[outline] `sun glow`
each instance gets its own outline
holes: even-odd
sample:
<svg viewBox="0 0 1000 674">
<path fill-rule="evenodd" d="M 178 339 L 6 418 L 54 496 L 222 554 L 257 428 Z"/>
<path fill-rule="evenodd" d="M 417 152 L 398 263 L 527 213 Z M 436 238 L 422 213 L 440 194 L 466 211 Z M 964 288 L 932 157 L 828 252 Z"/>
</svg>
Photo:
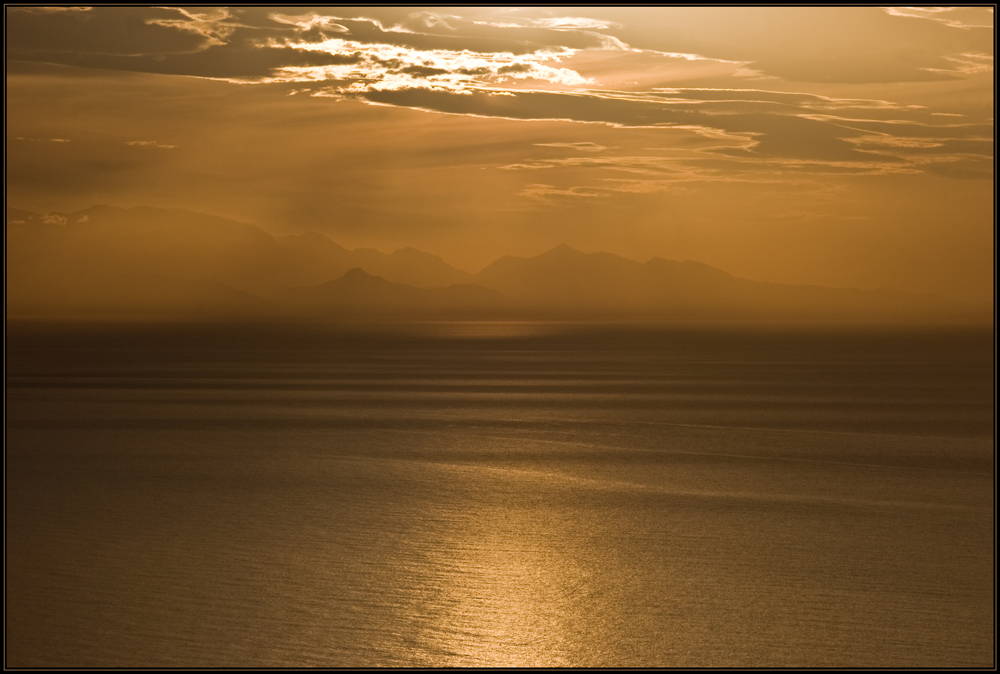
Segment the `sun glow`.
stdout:
<svg viewBox="0 0 1000 674">
<path fill-rule="evenodd" d="M 574 70 L 550 65 L 577 52 L 571 49 L 542 50 L 523 55 L 508 53 L 481 53 L 440 49 L 420 50 L 386 44 L 373 44 L 338 38 L 331 38 L 319 43 L 299 42 L 282 45 L 304 50 L 327 53 L 350 61 L 343 65 L 300 67 L 286 67 L 279 70 L 286 76 L 272 77 L 269 81 L 310 81 L 353 80 L 377 90 L 391 90 L 414 87 L 438 87 L 458 89 L 470 86 L 497 85 L 522 80 L 572 87 L 594 84 L 594 79 L 583 77 Z"/>
</svg>

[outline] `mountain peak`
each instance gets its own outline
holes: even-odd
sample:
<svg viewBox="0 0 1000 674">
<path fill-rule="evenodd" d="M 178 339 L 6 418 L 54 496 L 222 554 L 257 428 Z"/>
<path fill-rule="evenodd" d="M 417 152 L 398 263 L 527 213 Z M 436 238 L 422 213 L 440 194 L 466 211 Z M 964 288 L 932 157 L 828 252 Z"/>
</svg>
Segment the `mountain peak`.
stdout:
<svg viewBox="0 0 1000 674">
<path fill-rule="evenodd" d="M 355 279 L 364 279 L 377 278 L 359 267 L 355 267 L 350 269 L 343 275 L 342 279 L 348 280 Z"/>
<path fill-rule="evenodd" d="M 22 209 L 13 208 L 8 206 L 6 209 L 6 220 L 11 221 L 26 221 L 40 216 L 36 213 Z"/>
<path fill-rule="evenodd" d="M 559 256 L 582 255 L 581 252 L 571 247 L 567 244 L 563 243 L 548 251 L 538 256 L 538 257 L 549 256 Z"/>
</svg>

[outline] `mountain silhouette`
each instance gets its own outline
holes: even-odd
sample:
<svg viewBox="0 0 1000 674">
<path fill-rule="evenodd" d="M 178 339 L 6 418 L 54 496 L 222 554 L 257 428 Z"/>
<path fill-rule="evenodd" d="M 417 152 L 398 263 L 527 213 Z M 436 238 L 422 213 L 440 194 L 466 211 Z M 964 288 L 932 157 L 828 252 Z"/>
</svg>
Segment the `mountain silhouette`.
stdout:
<svg viewBox="0 0 1000 674">
<path fill-rule="evenodd" d="M 739 278 L 703 263 L 653 258 L 644 264 L 609 253 L 583 253 L 564 244 L 535 257 L 502 256 L 475 275 L 458 270 L 436 256 L 409 247 L 387 254 L 371 249 L 348 250 L 316 231 L 276 237 L 253 225 L 180 209 L 93 207 L 79 212 L 42 214 L 7 208 L 7 314 L 175 314 L 262 315 L 509 318 L 698 319 L 985 320 L 993 314 L 949 298 L 889 290 L 842 289 L 757 282 Z"/>
<path fill-rule="evenodd" d="M 153 312 L 164 305 L 152 298 L 175 297 L 169 306 L 218 306 L 227 304 L 223 297 L 228 295 L 236 311 L 246 309 L 248 297 L 272 299 L 288 288 L 317 284 L 341 277 L 350 268 L 361 267 L 395 280 L 412 280 L 424 288 L 467 280 L 469 275 L 451 267 L 435 256 L 408 248 L 388 255 L 369 249 L 349 252 L 324 236 L 313 232 L 291 237 L 274 237 L 256 226 L 191 211 L 147 207 L 125 208 L 97 206 L 80 211 L 42 215 L 19 209 L 7 208 L 7 296 L 9 313 L 62 313 L 76 307 L 94 310 L 104 302 L 112 313 L 131 313 L 141 297 L 140 288 L 147 288 Z M 273 306 L 265 300 L 258 307 Z M 173 290 L 165 289 L 174 278 Z"/>
<path fill-rule="evenodd" d="M 369 274 L 360 268 L 354 268 L 345 273 L 343 277 L 319 285 L 286 290 L 281 294 L 285 304 L 293 313 L 317 315 L 349 315 L 436 316 L 490 314 L 509 309 L 508 302 L 502 294 L 478 286 L 463 284 L 440 288 L 421 288 L 391 282 L 383 278 Z"/>
<path fill-rule="evenodd" d="M 564 244 L 533 258 L 505 256 L 486 267 L 474 279 L 480 285 L 511 295 L 522 306 L 551 315 L 574 316 L 671 317 L 695 319 L 722 318 L 772 318 L 776 319 L 854 317 L 867 319 L 906 315 L 915 316 L 967 311 L 969 307 L 963 303 L 934 295 L 906 293 L 890 290 L 841 289 L 756 282 L 739 278 L 705 264 L 691 261 L 673 261 L 655 257 L 643 264 L 609 253 L 581 253 Z"/>
<path fill-rule="evenodd" d="M 575 307 L 593 309 L 614 307 L 639 286 L 639 263 L 609 253 L 583 254 L 564 244 L 533 258 L 505 256 L 489 265 L 476 275 L 475 282 L 486 287 L 514 296 L 534 308 L 558 311 Z"/>
<path fill-rule="evenodd" d="M 353 251 L 347 250 L 320 233 L 308 232 L 302 234 L 277 237 L 278 243 L 288 249 L 318 277 L 315 283 L 340 277 L 350 269 L 359 268 L 371 274 L 395 282 L 425 288 L 442 287 L 462 283 L 469 283 L 472 275 L 450 266 L 437 256 L 408 247 L 387 254 L 370 248 L 360 248 Z"/>
<path fill-rule="evenodd" d="M 300 281 L 295 263 L 270 235 L 254 226 L 214 216 L 181 210 L 140 207 L 127 209 L 98 206 L 73 213 L 42 216 L 12 226 L 8 218 L 8 262 L 46 270 L 49 274 L 76 278 L 84 284 L 96 273 L 128 275 L 149 274 L 221 284 L 247 293 L 266 296 L 276 288 Z"/>
</svg>

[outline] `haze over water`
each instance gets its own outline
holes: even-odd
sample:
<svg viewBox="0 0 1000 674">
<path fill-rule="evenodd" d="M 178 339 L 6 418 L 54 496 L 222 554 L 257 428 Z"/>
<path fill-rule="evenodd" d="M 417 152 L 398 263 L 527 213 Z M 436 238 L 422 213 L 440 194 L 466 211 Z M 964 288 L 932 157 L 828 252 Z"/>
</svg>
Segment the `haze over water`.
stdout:
<svg viewBox="0 0 1000 674">
<path fill-rule="evenodd" d="M 908 329 L 746 324 L 437 323 L 218 325 L 9 322 L 7 352 L 7 666 L 974 666 L 994 666 L 994 500 L 992 337 L 990 329 Z"/>
</svg>

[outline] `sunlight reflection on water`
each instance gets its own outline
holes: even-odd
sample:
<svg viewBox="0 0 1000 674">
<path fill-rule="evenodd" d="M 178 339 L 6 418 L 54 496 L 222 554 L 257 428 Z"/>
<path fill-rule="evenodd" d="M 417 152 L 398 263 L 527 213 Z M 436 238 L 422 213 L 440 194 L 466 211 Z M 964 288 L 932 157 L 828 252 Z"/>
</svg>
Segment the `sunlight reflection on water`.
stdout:
<svg viewBox="0 0 1000 674">
<path fill-rule="evenodd" d="M 411 321 L 393 326 L 413 336 L 449 339 L 504 339 L 549 336 L 558 334 L 573 325 L 565 322 L 519 321 Z"/>
<path fill-rule="evenodd" d="M 452 518 L 440 544 L 429 551 L 428 567 L 438 570 L 437 587 L 439 592 L 429 613 L 434 617 L 425 625 L 420 638 L 427 652 L 439 654 L 433 663 L 442 666 L 510 667 L 515 666 L 552 667 L 571 666 L 575 659 L 570 645 L 578 638 L 570 627 L 586 603 L 580 593 L 590 575 L 573 553 L 573 540 L 565 535 L 573 527 L 559 508 L 538 509 L 524 506 L 532 501 L 537 484 L 517 478 L 518 471 L 499 469 L 484 474 L 480 466 L 436 464 L 452 482 L 480 483 L 481 502 L 458 518 Z"/>
<path fill-rule="evenodd" d="M 36 667 L 136 667 L 705 666 L 983 666 L 993 658 L 993 476 L 992 337 L 725 333 L 692 330 L 613 332 L 599 326 L 568 335 L 565 323 L 425 323 L 379 332 L 310 328 L 299 331 L 130 330 L 111 336 L 83 331 L 14 340 L 8 374 L 7 664 Z"/>
</svg>

